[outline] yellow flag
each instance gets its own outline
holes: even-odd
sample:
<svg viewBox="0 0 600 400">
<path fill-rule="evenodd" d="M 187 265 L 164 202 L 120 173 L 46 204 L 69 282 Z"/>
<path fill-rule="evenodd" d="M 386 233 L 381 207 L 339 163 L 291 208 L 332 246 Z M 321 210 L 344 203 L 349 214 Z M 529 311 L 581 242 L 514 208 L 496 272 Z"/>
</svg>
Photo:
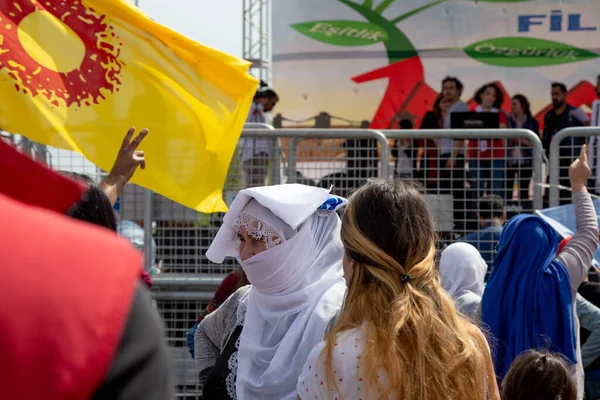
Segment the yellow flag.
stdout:
<svg viewBox="0 0 600 400">
<path fill-rule="evenodd" d="M 0 127 L 44 144 L 77 151 L 104 170 L 110 169 L 128 127 L 147 128 L 151 131 L 139 148 L 145 152 L 147 168 L 137 172 L 132 181 L 184 205 L 202 212 L 226 211 L 222 191 L 228 168 L 258 83 L 248 72 L 249 63 L 195 42 L 153 21 L 124 0 L 0 0 Z"/>
</svg>

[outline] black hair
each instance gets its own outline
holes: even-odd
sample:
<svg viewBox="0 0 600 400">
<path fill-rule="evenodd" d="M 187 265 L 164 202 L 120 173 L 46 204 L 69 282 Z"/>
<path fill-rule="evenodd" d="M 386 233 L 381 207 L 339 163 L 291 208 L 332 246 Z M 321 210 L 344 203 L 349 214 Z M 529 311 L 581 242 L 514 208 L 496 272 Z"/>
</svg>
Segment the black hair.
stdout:
<svg viewBox="0 0 600 400">
<path fill-rule="evenodd" d="M 257 91 L 254 97 L 254 99 L 265 98 L 270 99 L 279 97 L 275 91 L 271 89 L 262 87 L 257 90 Z"/>
<path fill-rule="evenodd" d="M 496 94 L 496 98 L 494 103 L 492 106 L 493 108 L 500 109 L 504 102 L 504 94 L 498 85 L 494 83 L 489 83 L 484 85 L 476 92 L 475 96 L 475 100 L 477 104 L 482 104 L 482 97 L 486 90 L 491 87 L 495 90 Z"/>
<path fill-rule="evenodd" d="M 522 94 L 517 94 L 513 96 L 513 100 L 517 100 L 520 104 L 523 109 L 525 115 L 532 117 L 532 112 L 531 114 L 529 99 L 528 101 L 527 97 Z"/>
<path fill-rule="evenodd" d="M 413 122 L 409 119 L 403 119 L 399 121 L 399 128 L 405 130 L 410 130 L 414 128 L 414 126 Z"/>
<path fill-rule="evenodd" d="M 269 98 L 267 99 L 277 98 L 279 97 L 275 91 L 271 89 L 267 89 L 262 93 L 264 93 L 264 97 Z"/>
<path fill-rule="evenodd" d="M 572 378 L 566 361 L 563 356 L 545 351 L 529 350 L 518 356 L 513 362 L 502 384 L 502 400 L 545 400 L 549 399 L 572 400 L 576 399 L 577 392 L 575 383 Z"/>
<path fill-rule="evenodd" d="M 479 201 L 478 207 L 479 209 L 479 215 L 482 219 L 489 220 L 493 218 L 502 218 L 505 213 L 504 201 L 500 196 L 494 194 L 483 196 Z"/>
<path fill-rule="evenodd" d="M 554 82 L 551 84 L 551 88 L 558 88 L 560 89 L 562 93 L 566 93 L 567 91 L 566 85 L 563 83 L 558 82 Z"/>
<path fill-rule="evenodd" d="M 451 76 L 447 76 L 442 82 L 442 86 L 447 82 L 454 82 L 459 93 L 459 94 L 463 95 L 462 94 L 464 87 L 463 83 L 456 77 Z"/>
<path fill-rule="evenodd" d="M 73 180 L 84 184 L 86 188 L 86 192 L 83 198 L 65 214 L 73 218 L 93 224 L 104 227 L 116 232 L 117 226 L 116 217 L 112 206 L 107 196 L 91 177 L 87 175 L 70 172 L 60 172 L 65 176 Z"/>
</svg>

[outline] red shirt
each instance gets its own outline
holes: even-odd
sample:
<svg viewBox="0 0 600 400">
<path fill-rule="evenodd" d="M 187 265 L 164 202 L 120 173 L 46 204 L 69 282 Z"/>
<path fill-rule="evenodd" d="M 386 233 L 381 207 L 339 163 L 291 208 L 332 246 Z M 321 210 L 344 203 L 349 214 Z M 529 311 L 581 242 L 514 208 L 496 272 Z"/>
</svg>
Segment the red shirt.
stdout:
<svg viewBox="0 0 600 400">
<path fill-rule="evenodd" d="M 484 160 L 495 159 L 504 159 L 506 156 L 506 148 L 505 139 L 501 139 L 489 140 L 482 139 L 478 140 L 469 140 L 467 148 L 467 157 L 470 159 L 480 159 Z M 500 125 L 507 126 L 507 118 L 506 114 L 503 110 L 499 110 L 499 117 Z"/>
<path fill-rule="evenodd" d="M 219 287 L 215 293 L 213 298 L 206 309 L 206 313 L 200 316 L 196 321 L 197 322 L 201 321 L 207 315 L 217 310 L 225 301 L 230 296 L 240 287 L 240 281 L 241 277 L 237 271 L 233 271 L 228 274 L 222 281 Z"/>
</svg>

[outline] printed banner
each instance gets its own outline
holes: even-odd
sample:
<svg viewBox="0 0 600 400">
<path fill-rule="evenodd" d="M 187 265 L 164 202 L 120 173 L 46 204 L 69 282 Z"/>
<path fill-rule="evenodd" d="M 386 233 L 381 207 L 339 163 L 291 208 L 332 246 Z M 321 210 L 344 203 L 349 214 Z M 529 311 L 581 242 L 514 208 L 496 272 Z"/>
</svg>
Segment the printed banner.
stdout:
<svg viewBox="0 0 600 400">
<path fill-rule="evenodd" d="M 541 118 L 551 103 L 550 84 L 554 81 L 564 82 L 569 89 L 568 102 L 576 106 L 589 107 L 596 96 L 596 78 L 600 72 L 599 46 L 600 8 L 595 0 L 438 0 L 273 0 L 273 68 L 274 86 L 282 99 L 276 111 L 291 119 L 300 120 L 325 112 L 333 116 L 355 121 L 369 120 L 374 128 L 386 128 L 394 116 L 409 113 L 417 120 L 430 110 L 436 96 L 441 90 L 441 80 L 447 76 L 457 76 L 464 84 L 463 100 L 470 101 L 475 91 L 485 83 L 498 82 L 505 95 L 504 109 L 510 111 L 510 97 L 520 92 L 530 99 L 533 114 Z"/>
</svg>

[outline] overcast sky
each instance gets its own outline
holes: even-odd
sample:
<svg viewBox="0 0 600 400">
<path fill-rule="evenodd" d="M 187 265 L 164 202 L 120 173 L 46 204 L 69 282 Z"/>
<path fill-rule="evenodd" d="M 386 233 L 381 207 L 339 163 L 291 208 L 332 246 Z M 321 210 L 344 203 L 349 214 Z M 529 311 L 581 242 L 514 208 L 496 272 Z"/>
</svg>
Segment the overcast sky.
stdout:
<svg viewBox="0 0 600 400">
<path fill-rule="evenodd" d="M 242 0 L 138 0 L 138 5 L 144 12 L 157 21 L 203 44 L 208 45 L 237 56 L 242 56 Z"/>
</svg>

